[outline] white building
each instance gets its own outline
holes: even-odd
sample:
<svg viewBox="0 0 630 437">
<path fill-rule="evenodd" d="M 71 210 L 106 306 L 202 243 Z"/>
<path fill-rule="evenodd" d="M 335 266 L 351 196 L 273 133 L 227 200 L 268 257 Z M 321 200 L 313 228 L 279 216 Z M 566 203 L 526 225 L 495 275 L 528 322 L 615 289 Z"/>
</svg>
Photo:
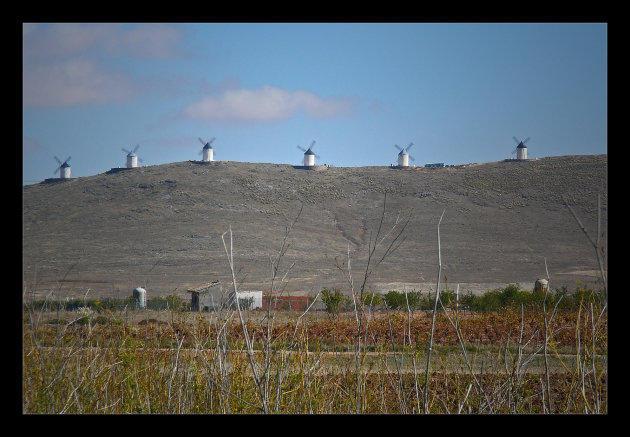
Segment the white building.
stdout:
<svg viewBox="0 0 630 437">
<path fill-rule="evenodd" d="M 236 295 L 237 295 L 239 302 L 239 306 L 241 310 L 246 309 L 251 309 L 262 308 L 262 291 L 238 291 Z M 234 293 L 230 294 L 229 302 L 234 304 Z"/>
<path fill-rule="evenodd" d="M 409 159 L 416 161 L 415 160 L 409 153 L 409 149 L 413 146 L 413 143 L 410 143 L 407 147 L 403 149 L 403 148 L 397 145 L 395 145 L 395 147 L 400 150 L 399 151 L 397 159 L 398 165 L 400 167 L 408 167 L 409 165 Z"/>
<path fill-rule="evenodd" d="M 310 148 L 304 153 L 304 166 L 314 166 L 315 164 L 315 155 Z"/>
<path fill-rule="evenodd" d="M 409 154 L 407 153 L 403 150 L 401 150 L 398 155 L 398 166 L 402 167 L 406 167 L 409 166 Z"/>
<path fill-rule="evenodd" d="M 522 142 L 520 142 L 516 149 L 517 149 L 517 159 L 522 160 L 526 160 L 527 158 L 527 146 Z"/>
<path fill-rule="evenodd" d="M 202 155 L 202 159 L 205 163 L 206 162 L 214 161 L 214 151 L 212 147 L 212 142 L 216 139 L 214 138 L 213 138 L 209 141 L 205 141 L 198 137 L 199 141 L 203 144 L 202 152 L 201 150 Z"/>
<path fill-rule="evenodd" d="M 66 162 L 64 162 L 60 167 L 60 178 L 65 179 L 66 179 L 71 177 L 71 169 L 70 165 Z"/>
<path fill-rule="evenodd" d="M 129 168 L 133 168 L 137 167 L 137 163 L 138 159 L 137 155 L 133 152 L 129 152 L 126 157 L 126 167 Z"/>
<path fill-rule="evenodd" d="M 202 160 L 206 162 L 210 161 L 214 161 L 213 153 L 214 151 L 212 147 L 209 142 L 207 143 L 206 143 L 202 150 L 203 155 Z"/>
</svg>

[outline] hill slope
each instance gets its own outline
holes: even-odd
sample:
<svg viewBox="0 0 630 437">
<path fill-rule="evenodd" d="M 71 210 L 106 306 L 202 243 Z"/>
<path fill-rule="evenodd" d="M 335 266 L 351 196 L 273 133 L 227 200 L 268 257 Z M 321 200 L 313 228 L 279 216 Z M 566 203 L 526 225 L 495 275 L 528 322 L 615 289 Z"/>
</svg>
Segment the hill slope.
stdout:
<svg viewBox="0 0 630 437">
<path fill-rule="evenodd" d="M 184 297 L 186 288 L 217 279 L 228 285 L 232 279 L 220 235 L 232 228 L 234 260 L 241 289 L 269 289 L 272 257 L 278 256 L 286 227 L 301 213 L 287 239 L 288 247 L 280 262 L 280 277 L 286 273 L 285 289 L 312 292 L 324 286 L 340 286 L 346 293 L 350 287 L 340 268 L 350 255 L 352 277 L 356 287 L 362 282 L 370 240 L 377 232 L 386 191 L 388 196 L 382 230 L 388 232 L 397 218 L 408 221 L 400 246 L 373 271 L 369 286 L 382 291 L 396 287 L 434 287 L 438 270 L 437 223 L 444 210 L 440 231 L 443 272 L 452 288 L 456 284 L 519 283 L 528 286 L 544 274 L 546 258 L 553 288 L 565 284 L 574 289 L 576 280 L 593 281 L 597 278 L 595 253 L 562 200 L 565 196 L 590 232 L 595 233 L 597 220 L 597 194 L 602 193 L 602 229 L 607 231 L 607 155 L 552 157 L 523 162 L 497 162 L 448 168 L 330 167 L 318 172 L 298 169 L 290 165 L 230 162 L 197 163 L 188 161 L 112 172 L 60 182 L 45 182 L 23 188 L 23 271 L 26 290 L 61 289 L 68 294 L 109 293 L 128 296 L 134 287 L 148 283 L 149 292 L 163 296 L 176 290 Z"/>
</svg>

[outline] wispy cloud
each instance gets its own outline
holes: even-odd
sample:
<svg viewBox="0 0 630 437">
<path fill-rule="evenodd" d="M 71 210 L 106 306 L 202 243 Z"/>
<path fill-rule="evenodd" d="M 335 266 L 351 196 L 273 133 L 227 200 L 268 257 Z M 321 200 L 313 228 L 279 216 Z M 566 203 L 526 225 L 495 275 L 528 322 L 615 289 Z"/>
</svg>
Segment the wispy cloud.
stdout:
<svg viewBox="0 0 630 437">
<path fill-rule="evenodd" d="M 134 83 L 127 75 L 106 70 L 91 61 L 71 60 L 44 66 L 35 67 L 24 71 L 23 106 L 68 106 L 119 101 L 134 94 Z"/>
<path fill-rule="evenodd" d="M 338 116 L 351 114 L 354 102 L 350 99 L 322 98 L 313 93 L 301 90 L 295 91 L 289 91 L 271 86 L 265 86 L 261 89 L 247 89 L 243 88 L 227 90 L 218 96 L 208 97 L 192 103 L 187 106 L 184 111 L 185 115 L 194 119 L 228 121 L 270 121 L 286 119 L 292 117 L 297 113 L 302 112 L 314 118 L 330 118 Z"/>
<path fill-rule="evenodd" d="M 23 27 L 23 106 L 62 106 L 107 103 L 130 97 L 139 87 L 128 73 L 117 71 L 103 67 L 102 58 L 129 57 L 136 59 L 163 59 L 177 56 L 177 46 L 185 37 L 177 27 L 163 24 L 144 24 L 129 27 L 122 24 L 62 24 L 42 25 L 25 23 Z"/>
</svg>

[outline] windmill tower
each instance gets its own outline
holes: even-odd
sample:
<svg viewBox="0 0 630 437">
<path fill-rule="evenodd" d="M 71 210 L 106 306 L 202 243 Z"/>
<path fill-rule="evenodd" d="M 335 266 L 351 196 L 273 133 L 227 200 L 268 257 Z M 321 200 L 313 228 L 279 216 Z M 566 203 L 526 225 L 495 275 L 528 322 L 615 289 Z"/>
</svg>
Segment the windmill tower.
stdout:
<svg viewBox="0 0 630 437">
<path fill-rule="evenodd" d="M 304 166 L 307 167 L 314 167 L 315 165 L 315 157 L 320 158 L 320 157 L 313 152 L 312 149 L 314 147 L 315 141 L 313 141 L 308 149 L 306 150 L 298 145 L 297 147 L 304 152 Z"/>
<path fill-rule="evenodd" d="M 522 160 L 527 160 L 527 146 L 525 145 L 530 139 L 529 137 L 522 141 L 520 141 L 515 137 L 513 137 L 514 141 L 517 143 L 517 147 L 515 149 L 512 153 L 512 154 L 516 153 L 517 155 L 517 159 Z"/>
<path fill-rule="evenodd" d="M 398 166 L 401 167 L 408 167 L 409 165 L 409 159 L 410 159 L 415 162 L 415 158 L 408 153 L 409 149 L 413 146 L 413 143 L 411 143 L 404 149 L 397 145 L 393 145 L 398 149 L 399 149 L 398 160 Z"/>
<path fill-rule="evenodd" d="M 201 154 L 202 152 L 202 159 L 205 163 L 206 162 L 214 161 L 214 150 L 211 145 L 215 138 L 213 138 L 209 141 L 208 142 L 204 142 L 201 138 L 198 138 L 199 140 L 204 146 L 200 152 Z"/>
<path fill-rule="evenodd" d="M 60 164 L 54 172 L 55 175 L 57 172 L 61 172 L 59 177 L 62 179 L 67 179 L 71 177 L 71 168 L 68 162 L 71 158 L 70 155 L 63 163 L 55 156 L 55 160 Z"/>
<path fill-rule="evenodd" d="M 135 153 L 138 149 L 139 147 L 139 143 L 132 151 L 130 151 L 124 148 L 122 148 L 123 151 L 127 153 L 126 160 L 126 167 L 129 168 L 133 168 L 137 167 L 137 163 L 138 161 L 142 162 L 142 158 L 141 160 Z"/>
</svg>

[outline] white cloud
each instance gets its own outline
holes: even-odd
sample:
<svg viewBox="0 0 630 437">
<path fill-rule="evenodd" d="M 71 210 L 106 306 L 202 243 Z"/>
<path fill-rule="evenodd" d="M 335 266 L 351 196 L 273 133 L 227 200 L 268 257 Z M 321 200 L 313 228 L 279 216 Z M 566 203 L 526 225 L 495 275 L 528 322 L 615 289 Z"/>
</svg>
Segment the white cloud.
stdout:
<svg viewBox="0 0 630 437">
<path fill-rule="evenodd" d="M 68 106 L 119 101 L 133 94 L 134 88 L 131 79 L 122 74 L 106 71 L 100 68 L 91 61 L 79 60 L 70 60 L 49 65 L 25 69 L 23 73 L 23 105 L 44 107 L 49 106 Z"/>
<path fill-rule="evenodd" d="M 81 55 L 88 55 L 94 52 L 112 56 L 128 55 L 138 58 L 170 58 L 178 56 L 177 46 L 184 38 L 183 31 L 171 25 L 156 23 L 141 24 L 129 27 L 118 23 L 91 23 L 87 24 L 73 23 L 57 23 L 49 25 L 38 25 L 26 22 L 23 26 L 24 57 L 52 58 L 65 57 Z"/>
<path fill-rule="evenodd" d="M 131 56 L 137 59 L 162 59 L 176 56 L 176 46 L 183 38 L 183 34 L 178 28 L 163 24 L 144 24 L 128 27 L 122 24 L 92 24 L 62 23 L 47 25 L 24 23 L 23 28 L 23 106 L 65 106 L 116 102 L 128 97 L 145 86 L 135 82 L 129 74 L 115 71 L 103 67 L 103 59 L 124 56 Z"/>
<path fill-rule="evenodd" d="M 316 118 L 329 118 L 337 116 L 350 114 L 352 110 L 352 101 L 348 99 L 323 99 L 310 92 L 304 91 L 287 91 L 273 86 L 265 86 L 261 89 L 254 90 L 244 89 L 228 90 L 218 97 L 208 97 L 188 105 L 184 112 L 187 116 L 196 119 L 219 120 L 254 121 L 269 121 L 287 119 L 300 112 Z"/>
</svg>

